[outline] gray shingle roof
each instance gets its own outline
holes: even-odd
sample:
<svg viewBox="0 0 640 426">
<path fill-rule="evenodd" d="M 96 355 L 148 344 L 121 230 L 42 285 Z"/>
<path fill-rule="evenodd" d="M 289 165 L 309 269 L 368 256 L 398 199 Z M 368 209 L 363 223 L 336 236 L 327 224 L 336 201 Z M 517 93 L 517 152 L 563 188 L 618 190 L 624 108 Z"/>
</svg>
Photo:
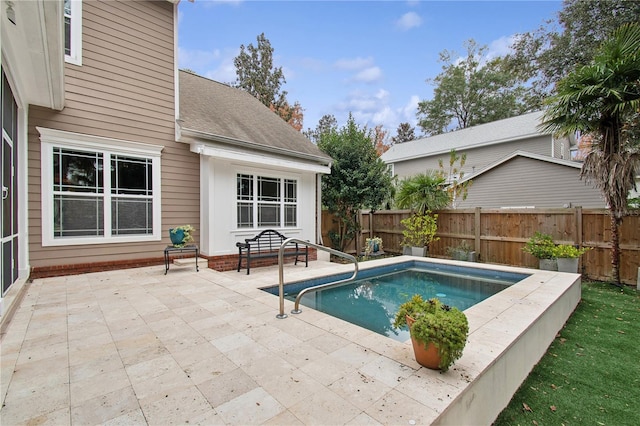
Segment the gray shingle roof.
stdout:
<svg viewBox="0 0 640 426">
<path fill-rule="evenodd" d="M 519 116 L 492 122 L 434 136 L 418 139 L 408 142 L 396 144 L 383 154 L 381 158 L 388 163 L 447 153 L 452 149 L 460 150 L 466 148 L 477 147 L 506 142 L 524 138 L 547 134 L 538 130 L 537 127 L 540 123 L 542 112 L 534 112 Z"/>
<path fill-rule="evenodd" d="M 226 141 L 230 140 L 241 143 L 246 143 L 250 149 L 258 149 L 262 146 L 268 151 L 276 151 L 286 155 L 312 157 L 325 164 L 330 162 L 331 158 L 321 151 L 318 147 L 247 92 L 185 71 L 179 71 L 180 117 L 182 128 L 197 131 L 211 136 L 212 140 Z"/>
</svg>

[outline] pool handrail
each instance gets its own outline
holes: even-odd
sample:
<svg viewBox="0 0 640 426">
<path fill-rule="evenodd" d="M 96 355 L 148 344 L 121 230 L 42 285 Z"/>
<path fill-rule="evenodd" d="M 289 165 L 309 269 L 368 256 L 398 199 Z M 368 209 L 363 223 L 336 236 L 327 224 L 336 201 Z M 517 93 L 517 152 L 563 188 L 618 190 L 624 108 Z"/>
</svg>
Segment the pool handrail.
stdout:
<svg viewBox="0 0 640 426">
<path fill-rule="evenodd" d="M 294 309 L 290 313 L 298 314 L 302 312 L 299 308 L 300 298 L 307 292 L 344 283 L 355 279 L 359 270 L 356 257 L 346 253 L 317 244 L 316 244 L 293 237 L 285 239 L 281 244 L 278 253 L 279 281 L 279 314 L 275 316 L 280 319 L 288 318 L 284 311 L 284 272 L 283 268 L 284 248 L 290 243 L 297 243 L 309 246 L 329 253 L 350 260 L 354 263 L 354 273 L 350 278 L 323 284 L 307 288 L 301 291 L 296 298 Z"/>
</svg>

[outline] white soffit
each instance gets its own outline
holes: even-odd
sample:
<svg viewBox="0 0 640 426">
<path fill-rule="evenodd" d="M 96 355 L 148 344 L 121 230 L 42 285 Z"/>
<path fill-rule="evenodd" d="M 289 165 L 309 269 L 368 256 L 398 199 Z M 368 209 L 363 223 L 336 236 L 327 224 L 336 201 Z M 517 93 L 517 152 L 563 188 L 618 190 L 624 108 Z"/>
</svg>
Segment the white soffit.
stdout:
<svg viewBox="0 0 640 426">
<path fill-rule="evenodd" d="M 300 162 L 281 157 L 274 156 L 227 149 L 200 143 L 191 143 L 190 151 L 195 153 L 220 159 L 251 164 L 258 166 L 268 166 L 284 170 L 292 170 L 305 172 L 329 174 L 332 169 L 328 166 L 306 162 Z"/>
<path fill-rule="evenodd" d="M 64 45 L 63 0 L 41 0 L 21 1 L 12 0 L 12 7 L 15 13 L 15 24 L 11 23 L 7 16 L 8 2 L 1 1 L 0 13 L 2 37 L 2 64 L 17 86 L 16 91 L 24 103 L 60 110 L 64 107 Z"/>
</svg>

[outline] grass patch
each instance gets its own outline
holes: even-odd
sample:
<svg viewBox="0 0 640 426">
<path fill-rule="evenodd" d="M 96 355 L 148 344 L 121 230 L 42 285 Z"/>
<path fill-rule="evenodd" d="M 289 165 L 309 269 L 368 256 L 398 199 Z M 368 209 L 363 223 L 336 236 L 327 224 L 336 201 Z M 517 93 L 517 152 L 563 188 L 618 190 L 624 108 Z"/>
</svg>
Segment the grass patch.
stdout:
<svg viewBox="0 0 640 426">
<path fill-rule="evenodd" d="M 633 288 L 627 287 L 622 290 L 607 283 L 593 282 L 583 282 L 581 302 L 541 359 L 515 394 L 509 404 L 496 420 L 495 426 L 511 425 L 640 425 L 640 294 Z"/>
</svg>

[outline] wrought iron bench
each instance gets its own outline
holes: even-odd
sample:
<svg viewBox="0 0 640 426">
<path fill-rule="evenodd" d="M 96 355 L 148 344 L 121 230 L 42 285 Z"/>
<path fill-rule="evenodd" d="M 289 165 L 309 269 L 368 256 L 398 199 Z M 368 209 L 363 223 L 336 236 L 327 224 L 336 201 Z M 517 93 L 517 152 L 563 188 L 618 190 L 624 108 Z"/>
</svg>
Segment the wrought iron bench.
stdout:
<svg viewBox="0 0 640 426">
<path fill-rule="evenodd" d="M 246 259 L 247 274 L 250 273 L 251 260 L 261 258 L 273 258 L 278 257 L 279 249 L 282 243 L 288 238 L 275 230 L 269 229 L 261 232 L 253 238 L 245 239 L 245 243 L 239 242 L 235 243 L 239 250 L 238 266 L 237 271 L 241 270 L 242 259 Z M 282 255 L 286 257 L 295 257 L 296 266 L 300 256 L 304 256 L 305 264 L 306 268 L 308 265 L 308 246 L 301 247 L 296 243 L 291 243 L 290 248 L 286 248 Z"/>
</svg>

